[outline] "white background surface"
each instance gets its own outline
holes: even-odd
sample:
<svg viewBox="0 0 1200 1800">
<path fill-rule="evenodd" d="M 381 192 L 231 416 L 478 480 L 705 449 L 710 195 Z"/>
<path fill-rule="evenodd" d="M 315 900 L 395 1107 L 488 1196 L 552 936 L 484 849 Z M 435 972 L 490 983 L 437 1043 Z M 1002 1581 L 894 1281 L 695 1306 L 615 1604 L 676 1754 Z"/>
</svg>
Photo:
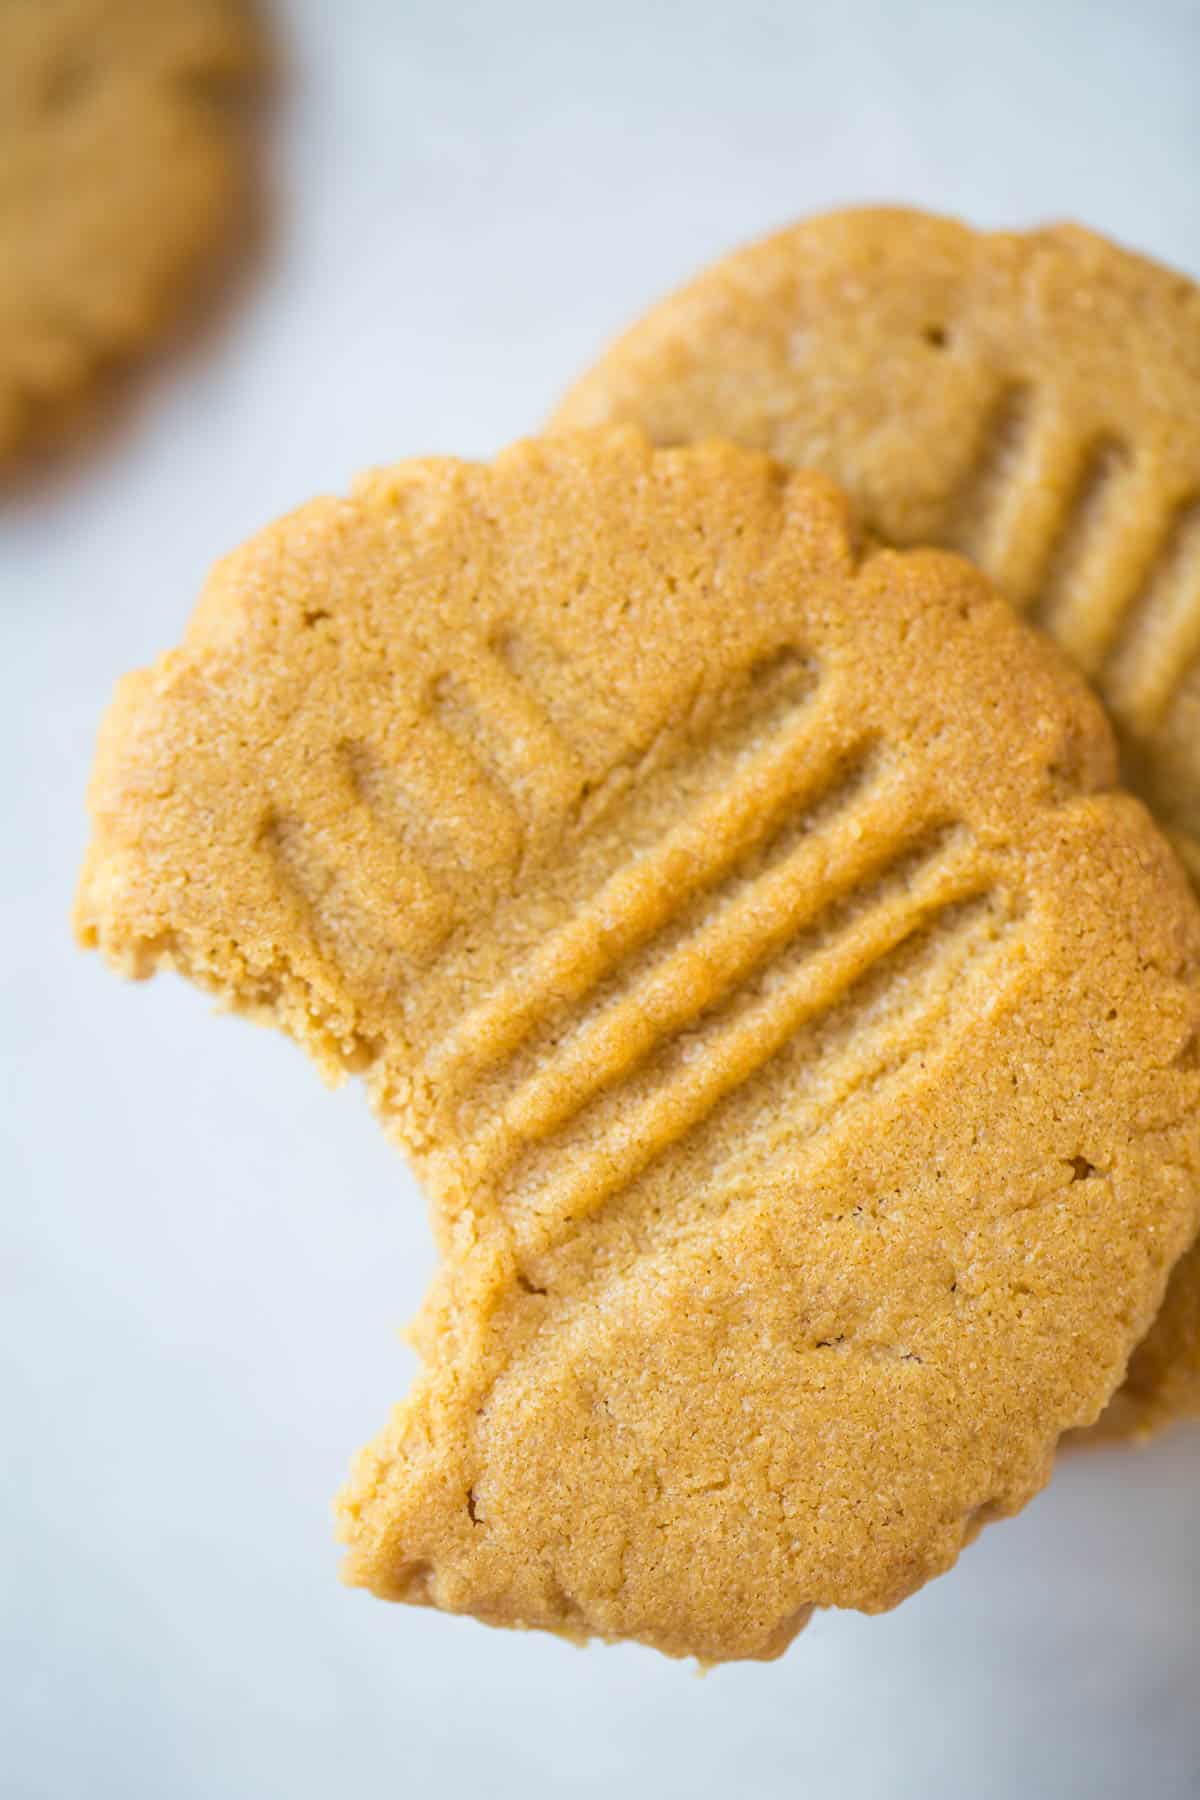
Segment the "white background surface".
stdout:
<svg viewBox="0 0 1200 1800">
<path fill-rule="evenodd" d="M 485 454 L 534 425 L 601 339 L 715 253 L 801 211 L 861 198 L 907 199 L 998 223 L 1072 214 L 1198 272 L 1200 8 L 1193 4 L 867 5 L 450 4 L 447 0 L 294 0 L 280 11 L 292 71 L 274 131 L 274 244 L 205 341 L 152 369 L 116 430 L 0 515 L 0 791 L 3 795 L 3 1339 L 15 1398 L 6 1406 L 1 1791 L 15 1800 L 211 1800 L 387 1794 L 837 1795 L 840 1800 L 1064 1800 L 1200 1794 L 1200 1557 L 1196 1527 L 1200 1433 L 1180 1431 L 1147 1451 L 1075 1457 L 1028 1514 L 988 1531 L 956 1572 L 883 1620 L 824 1615 L 780 1663 L 695 1675 L 636 1647 L 587 1651 L 371 1601 L 339 1588 L 327 1508 L 353 1448 L 380 1425 L 409 1374 L 392 1329 L 413 1311 L 431 1263 L 422 1203 L 352 1089 L 328 1098 L 298 1051 L 242 1024 L 212 1020 L 198 995 L 171 981 L 128 990 L 70 948 L 65 918 L 84 833 L 82 798 L 95 723 L 116 674 L 175 641 L 209 561 L 278 511 L 374 462 L 432 449 Z"/>
</svg>

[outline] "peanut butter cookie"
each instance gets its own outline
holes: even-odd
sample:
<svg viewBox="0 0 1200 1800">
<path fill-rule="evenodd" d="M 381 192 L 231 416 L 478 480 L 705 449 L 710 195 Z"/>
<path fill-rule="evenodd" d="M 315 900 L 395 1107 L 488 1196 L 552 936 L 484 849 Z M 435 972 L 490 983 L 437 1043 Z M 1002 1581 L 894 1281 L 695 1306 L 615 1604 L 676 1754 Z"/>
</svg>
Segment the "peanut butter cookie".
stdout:
<svg viewBox="0 0 1200 1800">
<path fill-rule="evenodd" d="M 1186 278 L 1071 224 L 1018 233 L 980 234 L 954 221 L 907 210 L 855 210 L 805 220 L 716 264 L 635 324 L 565 398 L 553 422 L 560 429 L 631 420 L 661 444 L 719 435 L 768 450 L 788 464 L 820 467 L 845 485 L 868 528 L 893 544 L 935 543 L 971 554 L 1015 605 L 1052 634 L 1099 688 L 1118 730 L 1127 781 L 1155 810 L 1196 882 L 1200 882 L 1200 290 Z M 1120 1417 L 1138 1432 L 1200 1408 L 1200 1246 L 1174 1278 L 1162 1320 L 1141 1355 Z"/>
<path fill-rule="evenodd" d="M 123 683 L 103 733 L 91 798 L 95 831 L 77 902 L 79 936 L 132 974 L 171 967 L 296 1035 L 332 1075 L 356 1070 L 429 1191 L 443 1266 L 415 1331 L 425 1366 L 411 1394 L 359 1465 L 340 1506 L 351 1580 L 386 1596 L 580 1636 L 630 1638 L 711 1661 L 778 1654 L 815 1605 L 886 1609 L 948 1566 L 982 1521 L 1020 1508 L 1046 1479 L 1060 1433 L 1093 1421 L 1118 1381 L 1200 1216 L 1200 911 L 1169 849 L 1138 802 L 1115 790 L 1116 750 L 1100 709 L 1065 661 L 953 555 L 856 549 L 833 485 L 725 444 L 658 452 L 621 429 L 518 446 L 489 467 L 434 460 L 366 476 L 350 498 L 306 505 L 218 566 L 180 649 Z"/>
</svg>

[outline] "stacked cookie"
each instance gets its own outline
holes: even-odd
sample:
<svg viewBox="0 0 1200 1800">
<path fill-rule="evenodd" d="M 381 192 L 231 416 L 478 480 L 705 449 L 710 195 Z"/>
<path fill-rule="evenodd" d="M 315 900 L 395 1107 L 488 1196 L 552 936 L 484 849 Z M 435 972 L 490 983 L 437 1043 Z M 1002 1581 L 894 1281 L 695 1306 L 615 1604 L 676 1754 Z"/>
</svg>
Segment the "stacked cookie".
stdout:
<svg viewBox="0 0 1200 1800">
<path fill-rule="evenodd" d="M 350 1579 L 383 1595 L 583 1637 L 633 1638 L 707 1661 L 778 1654 L 817 1605 L 886 1609 L 947 1566 L 986 1520 L 1018 1509 L 1046 1481 L 1062 1433 L 1093 1424 L 1119 1388 L 1123 1422 L 1141 1430 L 1200 1401 L 1200 1263 L 1185 1256 L 1200 1224 L 1200 910 L 1182 865 L 1200 845 L 1200 591 L 1195 582 L 1197 295 L 1179 279 L 1073 230 L 984 239 L 944 222 L 888 212 L 815 221 L 731 259 L 638 325 L 567 398 L 548 435 L 481 464 L 404 463 L 293 514 L 218 565 L 180 649 L 124 682 L 104 728 L 91 798 L 95 830 L 77 901 L 78 933 L 129 974 L 170 967 L 299 1038 L 331 1077 L 357 1072 L 430 1195 L 442 1269 L 414 1330 L 424 1368 L 341 1498 Z M 1118 735 L 1079 671 L 1015 610 L 1032 608 L 1109 701 Z M 1176 846 L 1119 780 L 1119 757 Z"/>
</svg>

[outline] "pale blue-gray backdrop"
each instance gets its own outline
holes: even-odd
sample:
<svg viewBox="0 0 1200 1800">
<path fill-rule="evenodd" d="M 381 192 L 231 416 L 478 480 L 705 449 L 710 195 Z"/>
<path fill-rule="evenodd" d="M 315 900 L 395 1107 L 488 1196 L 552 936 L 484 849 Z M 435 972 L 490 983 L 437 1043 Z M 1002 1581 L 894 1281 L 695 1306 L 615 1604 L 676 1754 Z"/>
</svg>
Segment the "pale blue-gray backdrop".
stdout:
<svg viewBox="0 0 1200 1800">
<path fill-rule="evenodd" d="M 327 1509 L 351 1449 L 379 1425 L 410 1371 L 392 1328 L 412 1313 L 431 1263 L 421 1201 L 353 1090 L 330 1099 L 298 1052 L 263 1032 L 222 1020 L 177 982 L 126 990 L 69 946 L 65 917 L 84 832 L 82 799 L 96 717 L 117 674 L 175 640 L 211 557 L 310 492 L 342 488 L 360 465 L 424 451 L 487 453 L 536 424 L 603 337 L 724 248 L 804 211 L 859 198 L 907 199 L 999 225 L 1072 214 L 1200 273 L 1200 8 L 1188 1 L 1008 0 L 1008 4 L 706 4 L 293 0 L 277 9 L 290 69 L 274 132 L 273 242 L 239 296 L 184 352 L 154 368 L 93 452 L 0 510 L 0 791 L 3 795 L 3 1347 L 6 1358 L 0 1792 L 20 1800 L 320 1800 L 366 1788 L 378 1795 L 826 1796 L 849 1800 L 1194 1800 L 1200 1788 L 1199 1432 L 1180 1432 L 1146 1452 L 1074 1459 L 1023 1519 L 988 1531 L 954 1574 L 885 1620 L 823 1616 L 780 1664 L 695 1676 L 638 1648 L 589 1651 L 378 1604 L 339 1588 Z"/>
</svg>

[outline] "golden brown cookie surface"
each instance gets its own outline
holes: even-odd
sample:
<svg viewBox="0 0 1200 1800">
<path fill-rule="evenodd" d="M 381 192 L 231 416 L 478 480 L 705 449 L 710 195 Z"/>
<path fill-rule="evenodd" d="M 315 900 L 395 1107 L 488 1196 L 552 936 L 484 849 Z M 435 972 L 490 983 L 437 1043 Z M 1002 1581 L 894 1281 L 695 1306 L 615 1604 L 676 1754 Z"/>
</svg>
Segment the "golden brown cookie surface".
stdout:
<svg viewBox="0 0 1200 1800">
<path fill-rule="evenodd" d="M 96 829 L 77 908 L 80 934 L 124 968 L 172 965 L 284 1024 L 333 1070 L 359 1068 L 430 1192 L 444 1266 L 418 1326 L 425 1370 L 342 1500 L 352 1579 L 381 1593 L 492 1619 L 643 1641 L 713 1660 L 776 1653 L 815 1604 L 886 1608 L 948 1565 L 981 1519 L 1020 1507 L 1045 1479 L 1059 1432 L 1093 1419 L 1118 1379 L 1200 1210 L 1200 914 L 1143 809 L 1115 792 L 1112 738 L 1082 682 L 962 563 L 935 553 L 854 555 L 834 490 L 729 446 L 657 453 L 623 432 L 517 447 L 491 466 L 416 463 L 364 479 L 352 499 L 305 506 L 218 566 L 181 649 L 124 684 L 105 728 L 91 800 Z"/>
<path fill-rule="evenodd" d="M 627 420 L 662 444 L 720 435 L 761 448 L 793 466 L 817 466 L 843 484 L 869 529 L 894 544 L 940 544 L 969 554 L 1021 610 L 1051 631 L 1097 685 L 1118 727 L 1138 784 L 1200 877 L 1200 290 L 1182 276 L 1069 224 L 1023 234 L 981 234 L 950 220 L 899 209 L 816 217 L 725 258 L 634 326 L 565 399 L 553 423 L 565 430 Z"/>
<path fill-rule="evenodd" d="M 0 17 L 0 463 L 20 452 L 59 425 L 100 371 L 137 349 L 159 331 L 197 269 L 228 238 L 241 195 L 245 145 L 234 101 L 259 64 L 255 11 L 245 0 L 6 0 Z"/>
<path fill-rule="evenodd" d="M 1200 884 L 1200 290 L 1182 276 L 1074 226 L 984 235 L 948 219 L 903 210 L 862 210 L 811 219 L 725 258 L 657 307 L 625 334 L 567 396 L 553 422 L 564 429 L 629 420 L 662 444 L 718 435 L 766 449 L 789 464 L 818 466 L 844 485 L 869 528 L 891 543 L 937 543 L 969 553 L 1023 612 L 1050 631 L 1096 684 L 1118 728 L 1127 778 L 1164 823 L 1194 879 Z M 1144 1360 L 1141 1399 L 1129 1418 L 1163 1420 L 1172 1409 L 1200 1413 L 1200 1247 L 1172 1284 L 1167 1313 Z"/>
</svg>

